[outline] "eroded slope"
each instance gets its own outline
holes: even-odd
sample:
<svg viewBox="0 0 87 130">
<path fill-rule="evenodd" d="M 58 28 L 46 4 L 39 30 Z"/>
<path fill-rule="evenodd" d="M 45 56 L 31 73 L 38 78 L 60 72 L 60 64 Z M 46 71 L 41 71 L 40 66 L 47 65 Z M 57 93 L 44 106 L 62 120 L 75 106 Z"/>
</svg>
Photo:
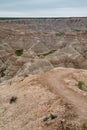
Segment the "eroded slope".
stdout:
<svg viewBox="0 0 87 130">
<path fill-rule="evenodd" d="M 86 101 L 87 95 L 86 91 L 78 87 L 78 81 L 83 81 L 86 88 L 87 88 L 87 83 L 86 79 L 87 75 L 87 71 L 85 70 L 81 70 L 62 68 L 57 68 L 46 73 L 25 78 L 19 81 L 17 81 L 11 84 L 5 85 L 0 86 L 0 129 L 3 130 L 8 130 L 6 129 L 13 130 L 45 130 L 43 129 L 50 130 L 86 130 L 87 128 L 87 103 Z M 56 117 L 52 119 L 50 118 L 46 118 L 51 114 L 56 115 Z M 16 97 L 17 99 L 12 101 L 11 102 L 12 97 Z"/>
<path fill-rule="evenodd" d="M 56 67 L 62 67 L 60 66 L 78 68 L 87 69 L 87 18 L 68 18 L 64 19 L 60 18 L 51 19 L 47 18 L 49 19 L 27 19 L 7 20 L 1 20 L 0 23 L 0 82 L 11 78 L 17 76 L 23 76 L 44 72 Z M 23 50 L 23 54 L 19 56 L 15 53 L 18 50 Z"/>
</svg>

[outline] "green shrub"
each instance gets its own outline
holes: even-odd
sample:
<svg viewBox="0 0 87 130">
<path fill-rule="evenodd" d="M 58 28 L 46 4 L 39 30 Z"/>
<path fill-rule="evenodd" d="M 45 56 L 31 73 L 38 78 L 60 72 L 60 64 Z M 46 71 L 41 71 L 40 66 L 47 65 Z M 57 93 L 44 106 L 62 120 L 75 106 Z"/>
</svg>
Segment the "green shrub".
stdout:
<svg viewBox="0 0 87 130">
<path fill-rule="evenodd" d="M 83 56 L 86 60 L 87 60 L 87 56 Z"/>
<path fill-rule="evenodd" d="M 87 87 L 83 81 L 78 81 L 78 85 L 77 83 L 78 88 L 84 91 L 87 91 Z"/>
<path fill-rule="evenodd" d="M 58 117 L 56 116 L 58 115 L 54 114 L 51 113 L 50 115 L 45 117 L 43 120 L 44 122 L 49 120 L 49 119 L 53 120 L 54 119 Z"/>
<path fill-rule="evenodd" d="M 52 120 L 54 119 L 57 118 L 57 115 L 53 114 L 50 114 L 51 121 Z"/>
<path fill-rule="evenodd" d="M 49 118 L 47 115 L 43 120 L 44 122 L 48 120 Z"/>
<path fill-rule="evenodd" d="M 21 56 L 23 53 L 23 49 L 19 50 L 16 50 L 15 53 L 17 56 Z"/>
<path fill-rule="evenodd" d="M 12 96 L 10 100 L 10 104 L 15 103 L 17 99 L 17 97 Z"/>
<path fill-rule="evenodd" d="M 55 52 L 57 50 L 50 50 L 50 51 L 45 53 L 39 54 L 38 53 L 39 58 L 41 56 L 46 56 L 51 54 Z"/>
<path fill-rule="evenodd" d="M 0 71 L 1 77 L 4 77 L 5 75 L 6 68 L 2 68 Z"/>
<path fill-rule="evenodd" d="M 1 74 L 1 77 L 4 77 L 5 75 L 5 73 L 3 71 Z"/>
<path fill-rule="evenodd" d="M 78 29 L 74 29 L 74 31 L 78 32 L 82 31 Z"/>
<path fill-rule="evenodd" d="M 62 32 L 60 33 L 56 33 L 56 36 L 61 36 L 65 34 Z"/>
<path fill-rule="evenodd" d="M 84 84 L 84 82 L 82 81 L 78 81 L 78 85 L 79 89 L 82 89 L 82 87 Z"/>
</svg>

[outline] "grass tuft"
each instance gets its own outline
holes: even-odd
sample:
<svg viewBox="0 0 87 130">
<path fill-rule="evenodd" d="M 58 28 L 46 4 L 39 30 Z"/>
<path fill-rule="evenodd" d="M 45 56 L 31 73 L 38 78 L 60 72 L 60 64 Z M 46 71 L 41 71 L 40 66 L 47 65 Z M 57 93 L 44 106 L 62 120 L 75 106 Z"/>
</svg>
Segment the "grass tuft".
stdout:
<svg viewBox="0 0 87 130">
<path fill-rule="evenodd" d="M 50 115 L 45 117 L 43 120 L 44 122 L 49 120 L 49 119 L 53 120 L 54 119 L 58 117 L 56 116 L 58 115 L 54 114 L 51 113 Z"/>
<path fill-rule="evenodd" d="M 17 99 L 17 97 L 12 96 L 10 100 L 10 104 L 15 103 Z"/>
<path fill-rule="evenodd" d="M 56 33 L 56 36 L 61 36 L 65 34 L 62 32 L 60 33 Z"/>
<path fill-rule="evenodd" d="M 84 82 L 82 81 L 78 81 L 78 84 L 77 85 L 80 90 L 87 91 L 87 88 Z"/>
<path fill-rule="evenodd" d="M 82 31 L 78 29 L 74 29 L 74 31 L 78 32 Z"/>
<path fill-rule="evenodd" d="M 50 114 L 51 121 L 52 120 L 54 119 L 57 118 L 57 115 L 53 114 Z"/>
<path fill-rule="evenodd" d="M 0 71 L 1 78 L 2 77 L 6 76 L 5 75 L 6 68 L 2 68 Z"/>
<path fill-rule="evenodd" d="M 15 53 L 17 56 L 21 56 L 23 53 L 23 49 L 19 50 L 16 50 Z"/>
<path fill-rule="evenodd" d="M 78 81 L 78 85 L 79 89 L 83 89 L 82 88 L 84 84 L 84 82 L 82 81 Z"/>
<path fill-rule="evenodd" d="M 56 50 L 50 50 L 50 51 L 45 53 L 39 54 L 38 55 L 39 57 L 44 56 L 46 56 L 54 53 Z"/>
<path fill-rule="evenodd" d="M 49 117 L 47 115 L 43 120 L 44 122 L 47 121 L 48 121 Z"/>
</svg>

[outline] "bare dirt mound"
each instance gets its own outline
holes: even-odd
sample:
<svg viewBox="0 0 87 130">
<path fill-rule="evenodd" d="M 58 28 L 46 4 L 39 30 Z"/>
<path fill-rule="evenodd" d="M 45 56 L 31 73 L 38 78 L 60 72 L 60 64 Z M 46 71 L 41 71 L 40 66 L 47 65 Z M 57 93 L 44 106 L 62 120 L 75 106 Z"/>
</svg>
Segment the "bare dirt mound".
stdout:
<svg viewBox="0 0 87 130">
<path fill-rule="evenodd" d="M 51 91 L 65 98 L 71 102 L 78 110 L 78 112 L 81 118 L 87 119 L 87 93 L 86 94 L 87 90 L 87 83 L 86 79 L 87 73 L 85 70 L 79 70 L 71 69 L 59 68 L 57 69 L 56 69 L 45 74 L 43 78 L 42 78 L 44 82 L 49 88 Z M 85 87 L 82 87 L 83 86 Z"/>
<path fill-rule="evenodd" d="M 48 72 L 38 75 L 27 77 L 26 78 L 19 81 L 17 81 L 12 84 L 4 85 L 0 86 L 0 130 L 87 130 L 87 125 L 86 127 L 87 121 L 87 111 L 86 113 L 87 107 L 87 103 L 86 101 L 87 95 L 86 91 L 87 83 L 86 79 L 87 75 L 87 71 L 85 70 L 79 70 L 68 68 L 69 69 L 63 68 L 58 68 Z M 80 84 L 81 86 L 78 85 Z"/>
</svg>

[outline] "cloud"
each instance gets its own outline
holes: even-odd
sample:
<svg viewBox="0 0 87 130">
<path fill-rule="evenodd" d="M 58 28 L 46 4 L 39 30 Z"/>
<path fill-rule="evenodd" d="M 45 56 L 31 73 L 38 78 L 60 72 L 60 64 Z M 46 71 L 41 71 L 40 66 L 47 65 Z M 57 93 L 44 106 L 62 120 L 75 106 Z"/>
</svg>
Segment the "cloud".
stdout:
<svg viewBox="0 0 87 130">
<path fill-rule="evenodd" d="M 33 0 L 1 0 L 0 3 L 0 16 L 7 17 L 5 16 L 12 17 L 22 17 L 20 16 L 27 17 L 49 17 L 47 16 L 52 17 L 62 17 L 83 16 L 87 16 L 87 8 L 86 10 L 87 6 L 87 0 L 72 0 L 74 1 L 68 0 L 35 0 L 37 1 Z"/>
<path fill-rule="evenodd" d="M 55 9 L 51 9 L 43 10 L 45 9 L 41 10 L 40 10 L 26 11 L 28 12 L 21 11 L 23 12 L 19 11 L 18 12 L 16 11 L 11 11 L 13 12 L 7 11 L 0 11 L 0 16 L 3 17 L 8 17 L 6 16 L 13 17 L 71 17 L 69 16 L 74 17 L 78 17 L 76 16 L 81 17 L 79 16 L 83 17 L 87 16 L 87 9 L 85 8 L 80 9 L 82 8 L 53 8 Z"/>
<path fill-rule="evenodd" d="M 9 11 L 0 11 L 0 17 L 20 17 L 24 16 L 24 14 L 20 12 L 12 11 L 13 12 Z"/>
</svg>

